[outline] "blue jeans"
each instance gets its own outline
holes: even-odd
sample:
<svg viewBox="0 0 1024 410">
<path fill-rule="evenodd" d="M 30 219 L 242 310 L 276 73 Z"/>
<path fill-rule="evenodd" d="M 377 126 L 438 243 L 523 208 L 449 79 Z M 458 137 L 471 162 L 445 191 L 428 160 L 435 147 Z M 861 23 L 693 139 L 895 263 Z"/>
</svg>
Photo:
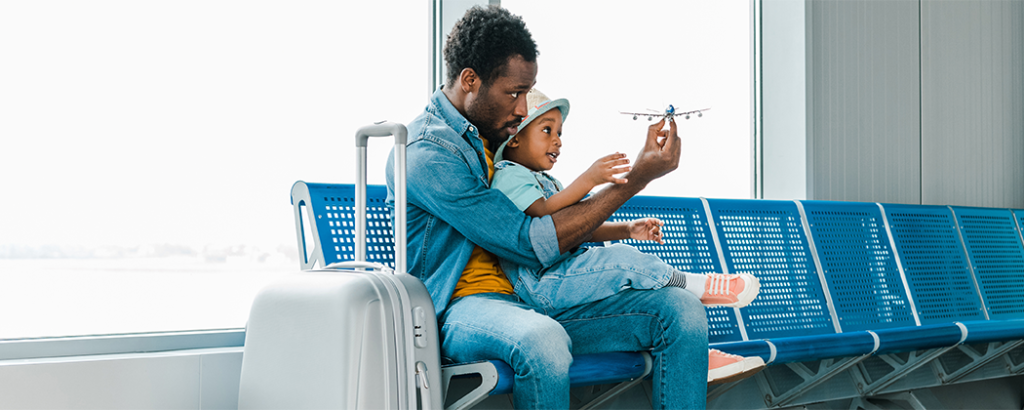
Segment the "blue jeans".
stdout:
<svg viewBox="0 0 1024 410">
<path fill-rule="evenodd" d="M 448 360 L 463 362 L 492 359 L 504 360 L 515 372 L 513 393 L 514 407 L 521 409 L 566 409 L 570 403 L 568 371 L 573 354 L 650 350 L 653 358 L 653 407 L 657 409 L 702 409 L 706 407 L 707 347 L 707 325 L 704 308 L 696 296 L 682 288 L 666 287 L 655 290 L 624 290 L 599 301 L 545 313 L 520 301 L 517 296 L 491 293 L 467 296 L 452 301 L 444 313 L 441 331 L 442 355 Z"/>
<path fill-rule="evenodd" d="M 503 261 L 502 266 L 514 287 L 516 293 L 524 302 L 548 311 L 567 308 L 604 299 L 626 289 L 648 290 L 661 288 L 668 283 L 675 269 L 656 256 L 643 253 L 630 245 L 614 244 L 609 246 L 578 250 L 552 266 L 542 269 L 528 268 Z"/>
</svg>

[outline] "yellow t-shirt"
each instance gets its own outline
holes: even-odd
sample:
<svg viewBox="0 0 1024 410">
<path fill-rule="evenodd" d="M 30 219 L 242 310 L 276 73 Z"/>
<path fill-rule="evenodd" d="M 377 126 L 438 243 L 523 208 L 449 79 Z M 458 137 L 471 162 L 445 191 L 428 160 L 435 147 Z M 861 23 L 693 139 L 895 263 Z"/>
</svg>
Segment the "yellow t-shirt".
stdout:
<svg viewBox="0 0 1024 410">
<path fill-rule="evenodd" d="M 496 256 L 476 245 L 451 298 L 453 299 L 478 293 L 495 293 L 514 294 L 513 287 L 502 270 Z M 488 165 L 489 180 L 493 177 L 494 169 L 493 159 L 494 155 L 487 147 L 487 141 L 484 140 L 485 157 Z"/>
</svg>

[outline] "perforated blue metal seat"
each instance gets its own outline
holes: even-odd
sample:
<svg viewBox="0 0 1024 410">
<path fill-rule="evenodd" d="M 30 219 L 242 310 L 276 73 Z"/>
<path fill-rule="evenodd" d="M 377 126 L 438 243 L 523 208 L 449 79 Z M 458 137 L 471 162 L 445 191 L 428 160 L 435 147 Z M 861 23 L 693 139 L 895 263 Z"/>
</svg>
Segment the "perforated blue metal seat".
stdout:
<svg viewBox="0 0 1024 410">
<path fill-rule="evenodd" d="M 967 329 L 967 337 L 964 343 L 981 343 L 1000 342 L 1020 340 L 1024 340 L 1024 319 L 1009 319 L 1005 320 L 973 321 L 965 322 L 961 322 Z"/>
<path fill-rule="evenodd" d="M 715 344 L 714 348 L 743 356 L 759 356 L 768 364 L 776 364 L 801 362 L 868 355 L 875 353 L 879 347 L 878 339 L 868 332 L 851 332 L 803 336 L 774 338 L 770 339 L 723 343 Z"/>
<path fill-rule="evenodd" d="M 291 195 L 297 232 L 298 244 L 302 258 L 301 265 L 304 270 L 317 266 L 324 267 L 333 263 L 355 260 L 354 242 L 355 234 L 354 198 L 355 194 L 355 186 L 351 184 L 324 184 L 299 181 L 293 185 Z M 370 185 L 367 189 L 367 260 L 394 268 L 394 243 L 390 212 L 385 203 L 388 189 L 384 186 Z M 310 232 L 305 231 L 307 225 Z M 305 243 L 309 239 L 313 243 Z"/>
<path fill-rule="evenodd" d="M 327 266 L 331 263 L 354 260 L 355 217 L 354 212 L 354 185 L 322 184 L 298 181 L 292 187 L 292 202 L 296 225 L 299 248 L 302 254 L 302 269 Z M 632 381 L 649 373 L 651 369 L 650 355 L 644 352 L 614 352 L 575 356 L 569 374 L 571 387 Z M 674 262 L 692 269 L 714 269 L 707 240 L 700 239 L 708 229 L 706 221 L 696 220 L 688 208 L 672 208 L 657 215 L 672 224 L 665 232 L 666 241 L 679 243 L 669 248 Z M 367 259 L 394 268 L 394 241 L 389 208 L 385 204 L 388 189 L 384 186 L 369 185 L 367 189 Z M 514 373 L 508 365 L 498 360 L 445 366 L 450 369 L 456 366 L 472 367 L 481 364 L 488 365 L 475 367 L 482 373 L 494 374 L 494 384 L 487 395 L 506 394 L 511 392 Z M 633 212 L 624 207 L 623 215 Z"/>
<path fill-rule="evenodd" d="M 707 310 L 712 347 L 743 356 L 760 356 L 768 363 L 783 364 L 792 371 L 772 373 L 774 366 L 757 377 L 789 387 L 770 393 L 768 401 L 779 407 L 856 365 L 863 376 L 861 394 L 869 395 L 884 391 L 907 374 L 936 359 L 943 384 L 959 380 L 990 361 L 1024 345 L 1024 241 L 1019 228 L 1024 224 L 1024 211 L 1019 210 L 820 201 L 785 201 L 633 197 L 610 218 L 613 222 L 653 216 L 664 220 L 665 245 L 628 240 L 622 241 L 661 258 L 679 270 L 697 273 L 724 272 L 753 274 L 761 280 L 761 295 L 745 309 L 717 308 Z M 354 258 L 353 185 L 298 183 L 292 190 L 300 249 L 304 250 L 303 269 Z M 569 374 L 574 387 L 641 378 L 640 368 L 650 366 L 649 354 L 627 352 L 577 356 Z M 368 186 L 368 259 L 393 266 L 392 233 L 384 186 Z M 509 393 L 514 375 L 506 363 L 491 361 L 460 366 L 485 365 L 494 376 L 493 394 Z M 1024 363 L 1009 363 L 1010 374 L 1024 371 Z M 965 345 L 986 343 L 988 347 L 975 352 Z M 949 367 L 969 355 L 970 365 Z M 312 235 L 306 240 L 302 226 L 307 221 Z M 795 380 L 793 374 L 807 374 Z"/>
<path fill-rule="evenodd" d="M 572 364 L 569 369 L 570 386 L 590 386 L 594 385 L 616 383 L 643 377 L 649 372 L 651 364 L 649 356 L 635 353 L 613 352 L 605 353 L 580 355 L 574 356 Z M 503 361 L 489 360 L 497 371 L 497 383 L 489 395 L 511 394 L 515 374 L 511 367 Z"/>
<path fill-rule="evenodd" d="M 1007 209 L 974 208 L 966 207 L 951 207 L 953 211 L 969 257 L 970 264 L 984 303 L 984 307 L 990 319 L 1015 319 L 1024 318 L 1024 274 L 1024 249 L 1019 228 L 1013 212 Z"/>
<path fill-rule="evenodd" d="M 620 222 L 649 217 L 657 217 L 665 223 L 662 229 L 664 244 L 627 239 L 619 242 L 633 246 L 643 252 L 657 256 L 670 265 L 683 272 L 700 273 L 713 273 L 722 272 L 721 258 L 715 246 L 712 229 L 708 221 L 705 208 L 700 198 L 653 197 L 638 196 L 630 199 L 608 219 L 613 222 Z M 737 323 L 735 309 L 729 308 L 718 307 L 705 309 L 708 320 L 709 342 L 715 343 L 744 340 Z"/>
<path fill-rule="evenodd" d="M 722 250 L 727 272 L 754 274 L 761 283 L 760 295 L 749 305 L 741 310 L 742 330 L 748 339 L 762 339 L 835 333 L 835 328 L 821 283 L 816 271 L 800 214 L 794 202 L 787 201 L 707 199 L 707 202 Z"/>
<path fill-rule="evenodd" d="M 913 302 L 921 324 L 945 323 L 956 321 L 982 320 L 986 318 L 976 286 L 973 279 L 952 212 L 947 206 L 882 204 L 901 266 L 906 277 Z"/>
<path fill-rule="evenodd" d="M 801 201 L 813 240 L 816 256 L 829 290 L 841 331 L 872 330 L 898 327 L 915 326 L 917 322 L 907 295 L 905 283 L 900 271 L 888 237 L 885 220 L 878 205 L 873 203 L 822 201 Z"/>
</svg>

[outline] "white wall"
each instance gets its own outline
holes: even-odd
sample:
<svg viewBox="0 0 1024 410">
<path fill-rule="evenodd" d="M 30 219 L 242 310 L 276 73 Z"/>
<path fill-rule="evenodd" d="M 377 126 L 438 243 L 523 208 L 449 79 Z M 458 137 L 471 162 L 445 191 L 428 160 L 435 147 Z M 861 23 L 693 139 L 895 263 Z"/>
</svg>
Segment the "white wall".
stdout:
<svg viewBox="0 0 1024 410">
<path fill-rule="evenodd" d="M 928 1 L 921 3 L 922 114 L 922 199 L 924 203 L 1024 208 L 1024 3 L 1017 1 Z"/>
<path fill-rule="evenodd" d="M 763 53 L 764 197 L 1024 208 L 1024 74 L 1024 3 L 1017 1 L 910 1 L 888 0 L 804 1 L 769 0 L 763 2 Z"/>
<path fill-rule="evenodd" d="M 242 358 L 242 347 L 191 350 L 161 353 L 105 355 L 59 358 L 0 361 L 0 409 L 236 409 Z"/>
<path fill-rule="evenodd" d="M 920 203 L 920 81 L 918 3 L 913 1 L 868 1 L 852 0 L 836 2 L 808 2 L 807 26 L 808 60 L 808 141 L 809 159 L 808 163 L 809 199 L 904 203 Z"/>
</svg>

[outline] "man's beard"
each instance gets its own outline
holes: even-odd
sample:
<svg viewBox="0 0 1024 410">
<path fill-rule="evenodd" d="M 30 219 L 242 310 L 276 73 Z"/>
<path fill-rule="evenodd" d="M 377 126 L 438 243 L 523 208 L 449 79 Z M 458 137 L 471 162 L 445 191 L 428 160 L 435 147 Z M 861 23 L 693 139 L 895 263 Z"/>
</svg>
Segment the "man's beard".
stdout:
<svg viewBox="0 0 1024 410">
<path fill-rule="evenodd" d="M 466 107 L 467 119 L 477 127 L 481 136 L 488 142 L 492 149 L 496 149 L 496 147 L 505 141 L 510 136 L 502 136 L 501 133 L 505 128 L 518 126 L 522 122 L 522 118 L 507 122 L 495 128 L 493 122 L 490 118 L 498 109 L 492 102 L 483 98 L 477 98 L 473 105 Z M 483 86 L 478 93 L 482 96 L 488 95 L 488 86 Z"/>
</svg>

